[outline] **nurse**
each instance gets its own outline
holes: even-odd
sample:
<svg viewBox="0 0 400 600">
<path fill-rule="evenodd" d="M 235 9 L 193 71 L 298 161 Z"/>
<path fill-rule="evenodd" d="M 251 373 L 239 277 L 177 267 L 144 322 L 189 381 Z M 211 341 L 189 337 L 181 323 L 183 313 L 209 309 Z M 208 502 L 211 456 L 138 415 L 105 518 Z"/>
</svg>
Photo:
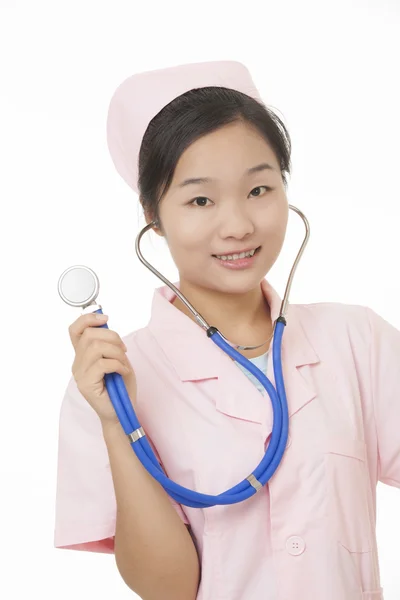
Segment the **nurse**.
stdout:
<svg viewBox="0 0 400 600">
<path fill-rule="evenodd" d="M 126 584 L 144 600 L 296 600 L 300 597 L 322 600 L 383 600 L 375 528 L 377 480 L 400 488 L 400 332 L 367 306 L 326 303 L 289 305 L 282 345 L 282 364 L 290 419 L 288 444 L 281 463 L 269 482 L 246 502 L 198 509 L 177 504 L 141 465 L 121 427 L 103 383 L 104 373 L 121 373 L 137 415 L 167 476 L 181 485 L 203 493 L 219 494 L 245 478 L 266 453 L 272 429 L 271 401 L 263 388 L 209 339 L 182 302 L 167 286 L 155 289 L 149 325 L 121 339 L 116 332 L 100 327 L 95 315 L 81 315 L 68 330 L 75 352 L 71 377 L 61 406 L 54 547 L 115 554 L 116 567 Z M 233 343 L 257 348 L 240 352 L 262 369 L 275 386 L 270 354 L 274 323 L 278 316 L 282 300 L 266 278 L 282 250 L 288 222 L 287 177 L 290 172 L 291 137 L 280 118 L 263 104 L 246 66 L 233 61 L 215 61 L 137 74 L 122 82 L 111 99 L 107 128 L 109 150 L 118 172 L 139 196 L 147 223 L 154 223 L 154 231 L 165 239 L 179 273 L 178 287 L 204 317 Z"/>
</svg>

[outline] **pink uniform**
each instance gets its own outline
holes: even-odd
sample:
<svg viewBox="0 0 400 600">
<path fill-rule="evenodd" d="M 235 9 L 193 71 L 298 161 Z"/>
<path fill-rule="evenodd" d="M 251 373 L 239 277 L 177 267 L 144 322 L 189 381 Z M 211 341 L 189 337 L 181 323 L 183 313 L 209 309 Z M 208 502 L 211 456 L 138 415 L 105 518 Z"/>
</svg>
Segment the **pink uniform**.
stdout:
<svg viewBox="0 0 400 600">
<path fill-rule="evenodd" d="M 400 332 L 368 307 L 336 303 L 289 304 L 282 346 L 282 364 L 290 418 L 288 445 L 280 465 L 268 484 L 246 502 L 200 509 L 181 506 L 170 500 L 185 523 L 190 523 L 202 564 L 202 577 L 196 600 L 383 600 L 376 541 L 376 486 L 378 481 L 400 488 Z M 207 494 L 220 494 L 246 478 L 261 461 L 270 441 L 273 415 L 269 396 L 261 393 L 231 359 L 207 337 L 206 332 L 171 303 L 175 295 L 166 285 L 155 291 L 149 325 L 123 338 L 137 378 L 137 415 L 169 478 L 186 487 Z M 107 451 L 98 417 L 70 379 L 61 407 L 54 547 L 113 553 L 116 513 L 116 503 Z M 271 309 L 272 322 L 278 318 L 282 300 L 266 279 L 260 284 Z M 267 378 L 274 384 L 272 352 L 268 356 Z"/>
</svg>

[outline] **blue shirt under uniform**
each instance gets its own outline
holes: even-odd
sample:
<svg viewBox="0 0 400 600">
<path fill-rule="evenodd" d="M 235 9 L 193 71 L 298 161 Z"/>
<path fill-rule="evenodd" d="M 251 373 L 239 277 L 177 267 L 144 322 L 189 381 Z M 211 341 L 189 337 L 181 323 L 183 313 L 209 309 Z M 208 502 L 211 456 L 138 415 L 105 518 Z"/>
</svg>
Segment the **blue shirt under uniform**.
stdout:
<svg viewBox="0 0 400 600">
<path fill-rule="evenodd" d="M 265 352 L 263 355 L 248 359 L 266 375 L 267 373 L 268 356 L 268 352 Z M 258 380 L 244 367 L 236 361 L 234 361 L 237 366 L 241 369 L 250 380 L 257 388 L 261 392 L 266 395 L 266 390 Z"/>
</svg>

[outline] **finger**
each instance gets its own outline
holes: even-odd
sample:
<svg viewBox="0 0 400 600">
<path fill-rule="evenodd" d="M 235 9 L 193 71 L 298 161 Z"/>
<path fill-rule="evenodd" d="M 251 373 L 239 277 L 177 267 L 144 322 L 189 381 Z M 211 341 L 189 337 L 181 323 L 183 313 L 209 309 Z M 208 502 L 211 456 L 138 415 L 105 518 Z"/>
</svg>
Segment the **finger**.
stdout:
<svg viewBox="0 0 400 600">
<path fill-rule="evenodd" d="M 87 372 L 85 379 L 95 384 L 99 382 L 104 378 L 104 374 L 114 373 L 114 372 L 118 373 L 122 376 L 127 376 L 130 371 L 128 367 L 120 361 L 116 359 L 101 358 L 93 364 Z"/>
<path fill-rule="evenodd" d="M 92 318 L 83 323 L 80 328 L 72 332 L 72 337 L 71 342 L 72 340 L 76 353 L 78 350 L 78 346 L 80 351 L 85 351 L 90 343 L 96 339 L 102 340 L 119 345 L 126 350 L 126 347 L 120 336 L 115 331 L 98 326 L 101 321 L 97 321 L 96 317 L 93 321 L 93 315 L 83 315 L 84 317 L 91 316 Z"/>
<path fill-rule="evenodd" d="M 103 358 L 107 360 L 110 359 L 117 360 L 129 367 L 130 364 L 127 358 L 125 350 L 119 345 L 112 343 L 106 342 L 100 339 L 95 339 L 86 349 L 83 354 L 79 345 L 72 368 L 72 372 L 76 375 L 78 374 L 75 370 L 78 365 L 79 371 L 79 378 L 83 376 L 87 377 L 87 374 L 94 364 L 102 360 Z"/>
<path fill-rule="evenodd" d="M 99 326 L 107 322 L 109 316 L 96 313 L 89 313 L 80 316 L 70 325 L 69 329 L 69 333 L 72 345 L 73 345 L 75 349 L 84 331 L 89 327 L 95 327 L 99 328 Z"/>
<path fill-rule="evenodd" d="M 97 341 L 101 341 L 113 344 L 126 350 L 126 346 L 120 337 L 115 331 L 105 328 L 94 327 L 88 326 L 83 332 L 81 336 L 77 346 L 76 351 L 81 351 L 85 352 L 90 345 Z"/>
</svg>

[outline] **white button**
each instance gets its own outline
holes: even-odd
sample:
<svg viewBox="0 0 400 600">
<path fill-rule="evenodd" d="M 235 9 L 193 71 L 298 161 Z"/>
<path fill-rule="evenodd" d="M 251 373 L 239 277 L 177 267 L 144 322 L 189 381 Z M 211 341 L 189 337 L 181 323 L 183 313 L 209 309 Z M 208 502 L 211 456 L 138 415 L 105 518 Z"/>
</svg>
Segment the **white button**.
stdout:
<svg viewBox="0 0 400 600">
<path fill-rule="evenodd" d="M 292 536 L 287 539 L 286 544 L 286 548 L 289 554 L 294 555 L 299 555 L 303 553 L 305 549 L 305 544 L 304 539 L 298 536 Z"/>
</svg>

